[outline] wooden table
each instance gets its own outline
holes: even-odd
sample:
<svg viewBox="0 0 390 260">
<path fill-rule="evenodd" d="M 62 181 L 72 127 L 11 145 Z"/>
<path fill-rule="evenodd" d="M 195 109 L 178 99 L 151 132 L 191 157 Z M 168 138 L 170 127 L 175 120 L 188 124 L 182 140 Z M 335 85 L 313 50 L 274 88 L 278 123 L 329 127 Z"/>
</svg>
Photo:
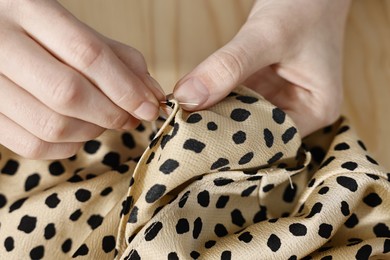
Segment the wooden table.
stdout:
<svg viewBox="0 0 390 260">
<path fill-rule="evenodd" d="M 162 85 L 167 93 L 171 92 L 174 85 L 179 78 L 188 72 L 206 57 L 225 43 L 233 36 L 244 22 L 253 0 L 117 0 L 112 1 L 100 0 L 89 1 L 70 0 L 59 1 L 80 19 L 103 34 L 132 46 L 141 51 L 146 59 L 151 73 Z M 348 116 L 371 152 L 379 162 L 390 169 L 390 1 L 384 0 L 354 0 L 348 21 L 345 44 L 344 75 L 345 99 L 343 113 Z"/>
</svg>

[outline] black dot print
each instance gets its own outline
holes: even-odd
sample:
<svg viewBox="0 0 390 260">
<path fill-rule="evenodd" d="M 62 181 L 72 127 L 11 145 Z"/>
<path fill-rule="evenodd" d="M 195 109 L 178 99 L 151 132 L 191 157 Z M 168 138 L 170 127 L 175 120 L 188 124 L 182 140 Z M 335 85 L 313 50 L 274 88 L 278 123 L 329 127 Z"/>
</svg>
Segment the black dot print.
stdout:
<svg viewBox="0 0 390 260">
<path fill-rule="evenodd" d="M 274 156 L 272 156 L 267 162 L 268 164 L 272 164 L 276 162 L 283 157 L 283 153 L 281 152 L 276 153 Z"/>
<path fill-rule="evenodd" d="M 84 189 L 81 188 L 77 190 L 75 194 L 76 199 L 81 202 L 85 202 L 88 201 L 91 197 L 91 192 L 85 189 Z"/>
<path fill-rule="evenodd" d="M 49 173 L 54 176 L 58 176 L 62 175 L 65 171 L 65 169 L 61 163 L 62 162 L 56 161 L 52 162 L 49 166 Z"/>
<path fill-rule="evenodd" d="M 101 145 L 101 142 L 96 140 L 90 140 L 85 143 L 83 148 L 86 153 L 91 154 L 95 154 L 99 149 Z"/>
<path fill-rule="evenodd" d="M 193 139 L 187 139 L 184 144 L 183 147 L 183 149 L 188 150 L 190 150 L 196 153 L 201 153 L 203 149 L 204 149 L 206 145 L 203 143 L 197 140 Z"/>
<path fill-rule="evenodd" d="M 134 149 L 136 147 L 136 143 L 133 137 L 130 133 L 126 132 L 122 134 L 121 139 L 122 137 L 122 142 L 124 145 L 126 147 L 130 149 Z"/>
<path fill-rule="evenodd" d="M 111 236 L 105 236 L 102 241 L 102 248 L 105 253 L 108 253 L 114 250 L 115 249 L 116 241 L 114 236 L 110 235 Z"/>
<path fill-rule="evenodd" d="M 198 204 L 202 206 L 203 207 L 208 207 L 208 206 L 210 202 L 210 195 L 208 191 L 206 190 L 203 191 L 198 193 L 197 198 Z"/>
<path fill-rule="evenodd" d="M 148 190 L 146 194 L 145 199 L 148 203 L 152 203 L 156 201 L 164 194 L 166 190 L 166 186 L 161 184 L 155 184 Z"/>
<path fill-rule="evenodd" d="M 168 259 L 169 260 L 179 260 L 179 258 L 176 252 L 170 252 L 167 257 Z"/>
<path fill-rule="evenodd" d="M 318 202 L 316 203 L 315 203 L 311 209 L 310 213 L 306 216 L 306 218 L 310 218 L 317 214 L 321 212 L 323 205 L 322 203 Z"/>
<path fill-rule="evenodd" d="M 242 226 L 244 225 L 246 221 L 241 212 L 239 209 L 234 209 L 231 213 L 231 215 L 232 223 L 240 227 L 244 227 Z"/>
<path fill-rule="evenodd" d="M 115 168 L 119 166 L 121 164 L 120 161 L 120 155 L 118 153 L 114 152 L 108 152 L 104 157 L 102 161 L 103 164 L 112 167 L 110 168 Z"/>
<path fill-rule="evenodd" d="M 61 246 L 62 252 L 67 253 L 71 250 L 72 245 L 72 241 L 69 237 L 69 239 L 66 239 Z"/>
<path fill-rule="evenodd" d="M 11 252 L 15 247 L 14 243 L 14 239 L 13 238 L 9 236 L 9 237 L 6 238 L 4 242 L 4 246 L 7 252 Z"/>
<path fill-rule="evenodd" d="M 246 133 L 242 131 L 237 131 L 239 132 L 234 133 L 232 137 L 233 140 L 235 144 L 241 144 L 245 142 L 246 140 Z"/>
<path fill-rule="evenodd" d="M 342 201 L 341 204 L 341 211 L 344 216 L 349 216 L 350 214 L 349 204 L 345 201 Z"/>
<path fill-rule="evenodd" d="M 156 237 L 163 227 L 163 225 L 162 223 L 158 221 L 151 224 L 145 231 L 145 232 L 144 236 L 146 241 L 150 241 L 154 239 Z"/>
<path fill-rule="evenodd" d="M 138 250 L 132 249 L 129 253 L 129 255 L 124 259 L 131 260 L 141 260 L 141 258 L 138 252 L 136 251 Z"/>
<path fill-rule="evenodd" d="M 390 229 L 386 224 L 382 223 L 378 223 L 378 224 L 374 226 L 373 230 L 376 236 L 377 237 L 381 237 L 390 238 Z"/>
<path fill-rule="evenodd" d="M 360 140 L 357 141 L 357 142 L 360 147 L 365 151 L 367 151 L 367 149 L 364 143 Z"/>
<path fill-rule="evenodd" d="M 55 223 L 54 225 L 54 223 L 50 223 L 48 224 L 47 224 L 44 230 L 44 236 L 46 240 L 48 240 L 54 237 L 56 233 Z"/>
<path fill-rule="evenodd" d="M 320 169 L 325 167 L 329 165 L 335 158 L 334 156 L 331 156 L 328 158 L 321 164 Z"/>
<path fill-rule="evenodd" d="M 122 200 L 122 209 L 120 214 L 123 215 L 127 215 L 130 211 L 131 204 L 132 206 L 133 204 L 133 198 L 132 196 L 128 196 L 123 202 Z"/>
<path fill-rule="evenodd" d="M 385 254 L 389 252 L 390 252 L 390 239 L 385 239 L 385 241 L 383 246 L 384 250 L 383 248 L 383 253 Z"/>
<path fill-rule="evenodd" d="M 274 137 L 271 131 L 267 128 L 265 128 L 263 132 L 263 137 L 267 147 L 270 148 L 273 146 L 274 141 Z"/>
<path fill-rule="evenodd" d="M 290 225 L 289 228 L 290 233 L 294 235 L 295 236 L 305 236 L 307 234 L 307 230 L 306 226 L 300 223 L 294 223 Z"/>
<path fill-rule="evenodd" d="M 248 118 L 251 114 L 248 110 L 240 108 L 235 108 L 231 113 L 230 118 L 238 122 L 242 122 L 248 119 Z"/>
<path fill-rule="evenodd" d="M 101 191 L 100 195 L 102 196 L 106 196 L 110 194 L 113 190 L 112 187 L 109 187 L 105 188 L 105 189 Z"/>
<path fill-rule="evenodd" d="M 258 100 L 259 99 L 254 97 L 248 96 L 237 96 L 236 99 L 244 103 L 248 104 L 252 104 L 257 102 Z"/>
<path fill-rule="evenodd" d="M 378 180 L 381 178 L 379 176 L 374 174 L 366 173 L 367 176 L 374 180 Z"/>
<path fill-rule="evenodd" d="M 28 234 L 29 233 L 30 233 L 35 229 L 37 221 L 37 219 L 38 218 L 27 215 L 25 215 L 21 218 L 20 222 L 18 226 L 18 230 L 22 231 Z"/>
<path fill-rule="evenodd" d="M 271 234 L 267 241 L 267 246 L 274 252 L 278 251 L 281 245 L 281 243 L 280 239 L 277 235 L 273 234 Z"/>
<path fill-rule="evenodd" d="M 34 248 L 30 251 L 30 255 L 31 259 L 40 259 L 44 257 L 44 246 L 40 245 L 41 246 L 38 246 Z"/>
<path fill-rule="evenodd" d="M 320 195 L 324 195 L 325 194 L 329 191 L 329 187 L 325 186 L 321 188 L 318 192 Z"/>
<path fill-rule="evenodd" d="M 253 218 L 253 222 L 256 223 L 258 223 L 267 219 L 267 208 L 264 206 L 260 206 L 260 210 L 257 212 Z"/>
<path fill-rule="evenodd" d="M 253 159 L 254 155 L 254 153 L 252 152 L 248 152 L 247 154 L 243 155 L 240 159 L 238 163 L 239 165 L 243 165 L 248 163 Z"/>
<path fill-rule="evenodd" d="M 358 166 L 357 163 L 349 161 L 350 162 L 346 162 L 341 165 L 342 168 L 347 169 L 351 171 L 355 170 Z"/>
<path fill-rule="evenodd" d="M 58 197 L 58 194 L 56 193 L 54 193 L 52 194 L 46 198 L 45 203 L 49 208 L 56 208 L 60 202 L 61 201 Z"/>
<path fill-rule="evenodd" d="M 150 164 L 150 162 L 154 159 L 155 153 L 153 152 L 151 152 L 146 162 L 146 164 Z"/>
<path fill-rule="evenodd" d="M 334 150 L 339 151 L 347 150 L 351 148 L 350 147 L 347 143 L 343 142 L 338 144 L 334 147 Z"/>
<path fill-rule="evenodd" d="M 289 128 L 284 132 L 282 136 L 282 141 L 283 139 L 284 144 L 286 144 L 293 139 L 296 133 L 297 133 L 297 129 L 295 127 L 291 127 Z"/>
<path fill-rule="evenodd" d="M 233 180 L 228 178 L 220 177 L 218 178 L 213 181 L 215 186 L 224 186 L 229 184 L 235 181 Z"/>
<path fill-rule="evenodd" d="M 285 120 L 286 115 L 285 112 L 278 108 L 274 108 L 272 111 L 272 117 L 275 122 L 279 124 L 283 124 Z"/>
<path fill-rule="evenodd" d="M 268 192 L 273 189 L 275 185 L 273 184 L 268 184 L 263 187 L 263 192 L 266 192 L 264 193 Z"/>
<path fill-rule="evenodd" d="M 229 160 L 225 158 L 219 158 L 218 160 L 213 163 L 210 169 L 213 170 L 223 167 L 229 164 Z"/>
<path fill-rule="evenodd" d="M 208 122 L 207 125 L 207 129 L 211 131 L 216 131 L 218 129 L 218 125 L 214 122 Z"/>
<path fill-rule="evenodd" d="M 11 159 L 6 162 L 6 163 L 3 167 L 1 171 L 2 174 L 10 175 L 14 175 L 17 171 L 19 167 L 19 163 L 16 161 Z"/>
<path fill-rule="evenodd" d="M 355 192 L 357 190 L 358 186 L 357 182 L 353 179 L 349 177 L 345 176 L 340 176 L 336 178 L 337 183 L 343 187 L 351 191 L 351 192 Z"/>
<path fill-rule="evenodd" d="M 369 245 L 365 245 L 361 247 L 357 252 L 355 256 L 356 260 L 362 260 L 369 259 L 371 255 L 372 251 L 372 247 Z"/>
<path fill-rule="evenodd" d="M 167 174 L 169 174 L 176 170 L 179 166 L 179 162 L 178 162 L 175 160 L 171 159 L 167 159 L 160 167 L 159 169 L 162 173 Z"/>
<path fill-rule="evenodd" d="M 369 194 L 363 198 L 363 202 L 367 205 L 371 207 L 375 207 L 379 206 L 382 202 L 382 200 L 380 196 L 376 193 L 371 193 Z"/>
<path fill-rule="evenodd" d="M 331 234 L 333 229 L 332 225 L 324 223 L 322 223 L 319 227 L 318 234 L 323 238 L 327 239 L 331 237 Z"/>
<path fill-rule="evenodd" d="M 128 223 L 136 223 L 137 221 L 138 211 L 138 207 L 136 206 L 134 206 L 131 210 L 128 221 Z"/>
<path fill-rule="evenodd" d="M 81 216 L 82 215 L 82 211 L 79 209 L 78 209 L 72 213 L 69 218 L 69 219 L 73 221 L 77 221 Z"/>
<path fill-rule="evenodd" d="M 193 114 L 192 114 L 187 118 L 186 122 L 189 123 L 193 124 L 196 123 L 200 122 L 202 120 L 202 116 L 200 114 L 196 113 Z"/>
<path fill-rule="evenodd" d="M 171 140 L 171 136 L 167 134 L 165 135 L 163 135 L 160 145 L 161 149 L 164 149 L 167 143 Z"/>
<path fill-rule="evenodd" d="M 194 224 L 193 232 L 192 234 L 194 239 L 197 239 L 199 236 L 202 230 L 203 223 L 201 218 L 199 217 L 195 219 Z"/>
<path fill-rule="evenodd" d="M 242 191 L 241 196 L 242 197 L 247 197 L 251 195 L 254 190 L 258 187 L 257 185 L 253 185 L 249 187 Z"/>
<path fill-rule="evenodd" d="M 222 224 L 216 224 L 214 230 L 215 234 L 219 237 L 223 237 L 227 235 L 228 233 L 228 232 L 224 225 Z"/>
<path fill-rule="evenodd" d="M 343 126 L 338 130 L 337 135 L 341 134 L 349 130 L 351 128 L 348 126 Z"/>
<path fill-rule="evenodd" d="M 95 215 L 91 215 L 88 219 L 87 222 L 88 224 L 91 228 L 93 230 L 97 228 L 101 225 L 103 221 L 103 217 L 97 214 L 93 214 Z"/>
<path fill-rule="evenodd" d="M 250 232 L 246 231 L 247 232 L 244 232 L 238 236 L 238 239 L 243 242 L 247 243 L 252 242 L 250 241 L 254 238 L 253 237 Z"/>
<path fill-rule="evenodd" d="M 188 232 L 189 230 L 190 229 L 188 220 L 186 218 L 182 218 L 180 219 L 179 219 L 176 225 L 176 233 L 179 234 L 183 234 Z"/>
<path fill-rule="evenodd" d="M 206 242 L 205 243 L 205 248 L 209 249 L 213 247 L 216 243 L 216 241 L 214 240 L 210 240 Z"/>
<path fill-rule="evenodd" d="M 192 251 L 190 254 L 190 256 L 194 259 L 198 259 L 200 255 L 200 253 L 196 251 Z"/>
<path fill-rule="evenodd" d="M 289 183 L 286 187 L 283 194 L 283 200 L 288 203 L 292 203 L 294 200 L 295 199 L 298 188 L 298 186 L 294 183 L 292 183 L 292 187 Z"/>
<path fill-rule="evenodd" d="M 178 206 L 179 204 L 179 208 L 183 208 L 185 205 L 188 199 L 190 192 L 191 191 L 186 191 L 183 195 L 179 201 Z"/>
<path fill-rule="evenodd" d="M 22 207 L 24 203 L 28 198 L 22 198 L 16 201 L 11 205 L 10 205 L 9 209 L 9 213 L 13 212 L 13 211 L 17 210 Z"/>
<path fill-rule="evenodd" d="M 7 202 L 7 198 L 5 197 L 6 196 L 0 193 L 0 209 L 4 207 L 5 206 Z"/>
<path fill-rule="evenodd" d="M 351 214 L 351 215 L 344 224 L 346 227 L 351 228 L 355 227 L 359 222 L 359 221 L 355 213 Z"/>
<path fill-rule="evenodd" d="M 29 191 L 38 186 L 41 178 L 39 174 L 38 173 L 34 173 L 30 175 L 29 175 L 26 180 L 25 183 L 24 188 L 26 192 Z"/>
<path fill-rule="evenodd" d="M 89 250 L 89 249 L 86 244 L 82 244 L 76 251 L 73 255 L 72 257 L 75 258 L 79 256 L 84 256 L 88 254 Z"/>
<path fill-rule="evenodd" d="M 225 207 L 229 200 L 229 196 L 225 195 L 221 195 L 218 199 L 216 203 L 216 208 L 225 208 Z"/>
<path fill-rule="evenodd" d="M 221 256 L 221 260 L 231 260 L 232 258 L 232 252 L 228 250 L 226 250 L 222 252 Z"/>
</svg>

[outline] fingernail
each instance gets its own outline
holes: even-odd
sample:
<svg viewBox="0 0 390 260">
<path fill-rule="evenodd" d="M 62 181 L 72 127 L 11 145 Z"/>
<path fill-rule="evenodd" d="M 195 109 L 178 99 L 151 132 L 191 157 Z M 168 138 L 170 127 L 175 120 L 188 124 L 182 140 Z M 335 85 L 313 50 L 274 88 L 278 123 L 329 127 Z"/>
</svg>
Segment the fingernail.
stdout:
<svg viewBox="0 0 390 260">
<path fill-rule="evenodd" d="M 152 86 L 157 90 L 157 93 L 154 93 L 158 95 L 158 99 L 160 100 L 164 100 L 165 99 L 165 95 L 164 91 L 160 85 L 154 78 L 149 75 L 148 74 L 149 82 L 150 80 Z"/>
<path fill-rule="evenodd" d="M 144 101 L 134 112 L 135 116 L 140 119 L 142 120 L 151 121 L 155 120 L 158 117 L 159 109 L 156 105 L 148 101 Z"/>
<path fill-rule="evenodd" d="M 198 104 L 200 105 L 207 101 L 209 97 L 209 92 L 205 85 L 202 82 L 195 78 L 191 78 L 186 81 L 180 86 L 178 88 L 174 93 L 174 97 L 180 102 L 190 103 L 194 104 Z M 192 106 L 187 106 L 190 108 L 194 108 L 193 104 Z"/>
</svg>

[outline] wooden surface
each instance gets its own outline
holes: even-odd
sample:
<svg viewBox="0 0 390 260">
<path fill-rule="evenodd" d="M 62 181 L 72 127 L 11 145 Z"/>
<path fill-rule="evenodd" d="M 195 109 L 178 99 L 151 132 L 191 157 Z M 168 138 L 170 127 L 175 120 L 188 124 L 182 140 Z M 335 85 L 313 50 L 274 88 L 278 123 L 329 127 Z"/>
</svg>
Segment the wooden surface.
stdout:
<svg viewBox="0 0 390 260">
<path fill-rule="evenodd" d="M 145 57 L 152 75 L 161 83 L 165 90 L 169 93 L 178 79 L 189 71 L 210 54 L 229 40 L 239 29 L 251 7 L 252 0 L 126 0 L 116 0 L 112 1 L 100 0 L 63 0 L 59 1 L 76 16 L 101 33 L 132 46 L 141 51 Z M 350 119 L 369 149 L 382 164 L 390 169 L 390 37 L 390 1 L 384 0 L 355 0 L 353 2 L 347 26 L 344 63 L 345 91 L 344 112 Z"/>
</svg>

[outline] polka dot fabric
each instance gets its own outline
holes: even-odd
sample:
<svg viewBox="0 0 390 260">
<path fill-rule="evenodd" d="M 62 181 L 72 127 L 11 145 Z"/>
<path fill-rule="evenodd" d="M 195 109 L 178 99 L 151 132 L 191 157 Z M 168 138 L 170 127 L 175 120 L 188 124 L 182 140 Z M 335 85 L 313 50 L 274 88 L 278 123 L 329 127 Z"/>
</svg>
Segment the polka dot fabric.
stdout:
<svg viewBox="0 0 390 260">
<path fill-rule="evenodd" d="M 344 118 L 302 140 L 293 123 L 285 113 L 245 87 L 239 87 L 223 101 L 207 110 L 190 113 L 180 109 L 176 102 L 172 100 L 173 111 L 166 121 L 159 121 L 160 131 L 156 134 L 149 125 L 143 124 L 130 132 L 107 132 L 95 140 L 89 141 L 77 155 L 66 160 L 37 161 L 22 159 L 1 146 L 0 173 L 0 257 L 8 259 L 241 259 L 367 259 L 374 257 L 385 259 L 390 257 L 390 175 L 369 155 L 363 142 L 359 140 Z"/>
</svg>

